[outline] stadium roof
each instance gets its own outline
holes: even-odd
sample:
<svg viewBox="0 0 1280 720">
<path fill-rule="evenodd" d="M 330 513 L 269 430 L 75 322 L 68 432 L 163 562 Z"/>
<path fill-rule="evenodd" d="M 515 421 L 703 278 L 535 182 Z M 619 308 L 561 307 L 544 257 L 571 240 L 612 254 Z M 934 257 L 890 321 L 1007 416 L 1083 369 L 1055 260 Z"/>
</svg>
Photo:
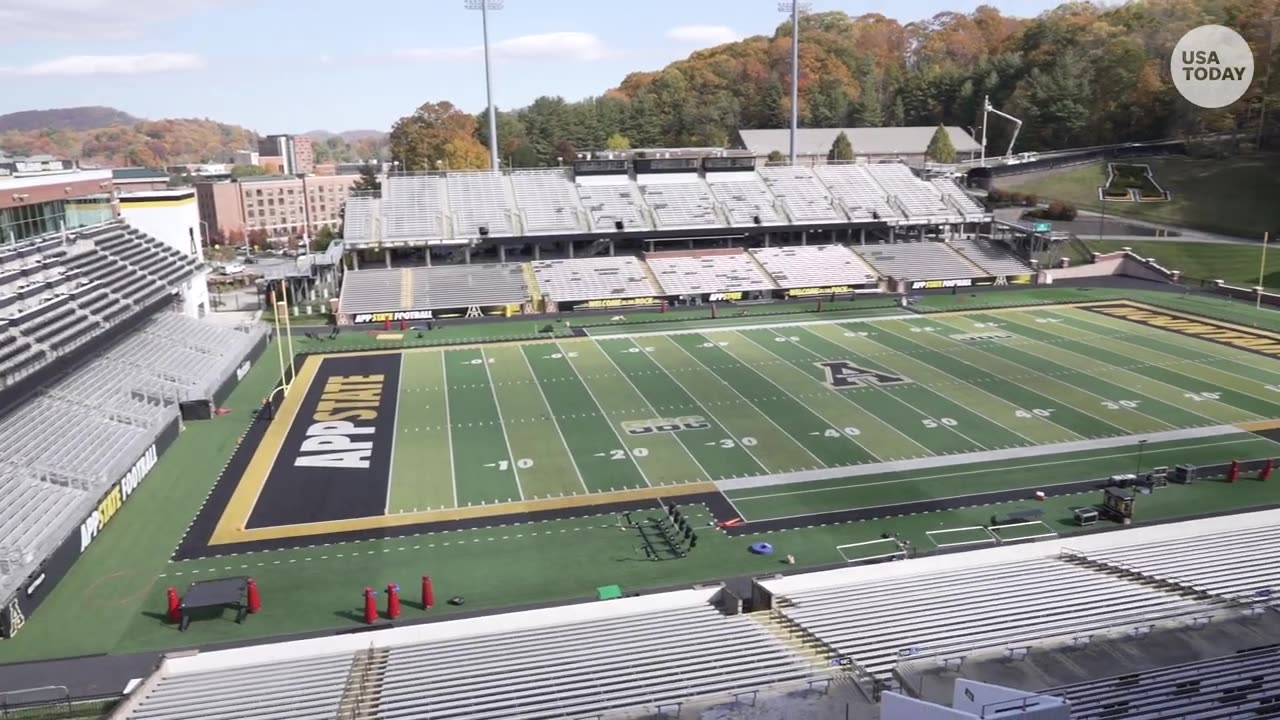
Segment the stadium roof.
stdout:
<svg viewBox="0 0 1280 720">
<path fill-rule="evenodd" d="M 847 134 L 856 155 L 923 155 L 936 130 L 935 126 L 881 128 L 802 128 L 797 130 L 797 155 L 827 155 L 840 131 Z M 785 154 L 789 151 L 789 129 L 744 129 L 739 131 L 744 146 L 756 156 L 765 156 L 775 150 Z M 953 145 L 958 153 L 978 153 L 982 148 L 962 127 L 945 126 Z"/>
<path fill-rule="evenodd" d="M 116 168 L 112 169 L 112 175 L 114 180 L 128 180 L 133 179 L 138 180 L 143 179 L 168 180 L 169 176 L 165 171 L 141 167 L 131 167 L 129 168 Z"/>
</svg>

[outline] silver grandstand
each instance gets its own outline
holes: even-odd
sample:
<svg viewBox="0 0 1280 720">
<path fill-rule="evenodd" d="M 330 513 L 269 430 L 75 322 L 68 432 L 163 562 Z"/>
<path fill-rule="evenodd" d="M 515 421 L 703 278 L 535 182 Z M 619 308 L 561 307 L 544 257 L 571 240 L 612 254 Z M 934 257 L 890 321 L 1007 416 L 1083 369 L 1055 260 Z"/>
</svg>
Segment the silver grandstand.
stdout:
<svg viewBox="0 0 1280 720">
<path fill-rule="evenodd" d="M 496 173 L 485 171 L 387 175 L 381 199 L 356 195 L 347 202 L 345 241 L 349 249 L 473 243 L 486 237 L 564 236 L 756 227 L 783 227 L 799 225 L 933 226 L 983 222 L 991 219 L 979 203 L 952 181 L 931 182 L 918 178 L 907 166 L 899 164 L 832 164 L 816 168 L 770 166 L 726 172 L 631 173 L 628 169 L 609 174 L 575 174 L 569 167 Z"/>
<path fill-rule="evenodd" d="M 119 481 L 147 454 L 163 431 L 178 422 L 180 402 L 209 399 L 266 332 L 261 328 L 225 329 L 167 311 L 173 287 L 198 270 L 198 261 L 119 221 L 104 224 L 0 248 L 0 389 L 9 405 L 0 421 L 0 577 L 0 596 L 8 597 L 41 562 L 90 515 L 112 483 Z M 55 382 L 41 386 L 29 398 L 27 385 L 74 351 L 91 351 L 91 360 Z"/>
</svg>

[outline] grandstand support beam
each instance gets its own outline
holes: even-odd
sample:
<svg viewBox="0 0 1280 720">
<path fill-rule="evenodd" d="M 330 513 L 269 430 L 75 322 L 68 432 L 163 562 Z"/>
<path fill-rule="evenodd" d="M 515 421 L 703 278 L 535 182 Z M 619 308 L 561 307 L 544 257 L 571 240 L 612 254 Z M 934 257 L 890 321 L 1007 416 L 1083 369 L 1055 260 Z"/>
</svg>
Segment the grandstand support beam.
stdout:
<svg viewBox="0 0 1280 720">
<path fill-rule="evenodd" d="M 496 113 L 493 101 L 491 64 L 488 25 L 488 11 L 502 10 L 504 0 L 466 0 L 466 5 L 468 9 L 481 11 L 483 34 L 483 47 L 486 83 L 488 134 L 488 142 L 490 154 L 491 170 L 499 171 L 499 164 L 496 125 Z"/>
<path fill-rule="evenodd" d="M 505 245 L 498 245 L 499 259 L 499 263 L 506 263 L 506 258 Z"/>
<path fill-rule="evenodd" d="M 533 247 L 533 260 L 537 261 L 541 260 L 541 243 L 535 243 Z"/>
<path fill-rule="evenodd" d="M 392 266 L 390 250 L 388 249 L 384 249 L 384 261 L 386 269 L 390 269 Z"/>
</svg>

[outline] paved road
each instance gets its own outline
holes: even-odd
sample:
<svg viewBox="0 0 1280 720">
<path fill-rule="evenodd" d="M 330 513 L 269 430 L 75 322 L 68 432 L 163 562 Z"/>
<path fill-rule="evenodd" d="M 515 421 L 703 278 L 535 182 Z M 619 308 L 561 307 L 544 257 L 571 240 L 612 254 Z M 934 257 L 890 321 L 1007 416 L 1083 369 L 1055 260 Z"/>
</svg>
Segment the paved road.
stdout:
<svg viewBox="0 0 1280 720">
<path fill-rule="evenodd" d="M 1108 240 L 1193 242 L 1225 244 L 1257 244 L 1256 240 L 1126 217 L 1107 214 L 1102 232 L 1103 237 Z M 1095 239 L 1098 235 L 1098 221 L 1101 217 L 1101 213 L 1081 209 L 1075 222 L 1084 226 L 1074 231 L 1084 240 Z M 994 213 L 997 220 L 1027 224 L 1027 220 L 1020 219 L 1024 208 L 999 208 Z M 1054 229 L 1067 229 L 1072 223 L 1055 222 Z M 1133 234 L 1133 227 L 1151 230 L 1151 234 Z M 1172 236 L 1156 235 L 1156 230 L 1178 233 Z"/>
</svg>

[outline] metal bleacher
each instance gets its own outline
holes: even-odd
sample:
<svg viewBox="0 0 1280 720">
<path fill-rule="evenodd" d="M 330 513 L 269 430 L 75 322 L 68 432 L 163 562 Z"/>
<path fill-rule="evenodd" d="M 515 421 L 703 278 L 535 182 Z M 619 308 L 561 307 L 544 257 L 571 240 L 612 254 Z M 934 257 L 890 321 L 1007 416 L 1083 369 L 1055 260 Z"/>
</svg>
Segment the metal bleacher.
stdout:
<svg viewBox="0 0 1280 720">
<path fill-rule="evenodd" d="M 594 229 L 604 231 L 613 231 L 620 221 L 624 230 L 637 230 L 652 229 L 652 225 L 646 218 L 646 209 L 638 187 L 626 176 L 610 176 L 601 178 L 591 177 L 578 178 L 576 182 L 579 195 L 583 206 L 590 218 Z"/>
<path fill-rule="evenodd" d="M 933 222 L 959 221 L 958 213 L 942 202 L 936 189 L 916 176 L 906 165 L 895 163 L 883 163 L 864 166 L 875 181 L 896 199 L 908 218 Z"/>
<path fill-rule="evenodd" d="M 1184 720 L 1219 720 L 1280 718 L 1280 646 L 1271 645 L 1197 662 L 1182 664 L 1048 689 L 1040 694 L 1059 696 L 1070 701 L 1072 720 L 1153 720 L 1178 718 Z"/>
<path fill-rule="evenodd" d="M 959 238 L 950 241 L 951 247 L 991 275 L 1016 274 L 1023 274 L 1032 272 L 1031 268 L 1020 259 L 1009 252 L 982 238 Z"/>
<path fill-rule="evenodd" d="M 640 260 L 634 257 L 596 257 L 561 260 L 535 261 L 530 263 L 542 294 L 556 301 L 569 302 L 601 298 L 620 297 L 642 297 L 662 294 L 652 284 Z"/>
<path fill-rule="evenodd" d="M 343 217 L 343 239 L 357 243 L 370 240 L 373 232 L 373 218 L 379 207 L 379 201 L 371 196 L 351 195 L 346 202 Z"/>
<path fill-rule="evenodd" d="M 382 631 L 363 636 L 363 648 L 354 637 L 297 642 L 274 658 L 271 649 L 249 648 L 168 659 L 112 716 L 122 720 L 237 719 L 376 717 L 386 720 L 538 720 L 594 718 L 616 713 L 644 713 L 644 717 L 702 698 L 728 699 L 773 687 L 794 687 L 819 675 L 810 658 L 797 652 L 762 624 L 746 615 L 725 616 L 708 603 L 709 590 L 689 590 L 566 609 L 560 608 Z"/>
<path fill-rule="evenodd" d="M 649 256 L 646 261 L 667 295 L 701 294 L 718 292 L 768 290 L 778 287 L 747 252 L 730 254 L 659 256 Z"/>
<path fill-rule="evenodd" d="M 736 173 L 719 174 L 711 173 L 706 178 L 707 183 L 713 194 L 725 209 L 731 222 L 736 225 L 753 225 L 758 216 L 761 225 L 775 225 L 783 222 L 777 209 L 778 203 L 763 180 L 753 173 L 749 175 Z"/>
<path fill-rule="evenodd" d="M 779 287 L 790 288 L 875 284 L 879 279 L 874 270 L 860 257 L 841 245 L 808 245 L 810 246 L 758 248 L 749 251 L 773 278 Z"/>
<path fill-rule="evenodd" d="M 392 175 L 387 177 L 381 207 L 383 215 L 383 231 L 385 239 L 396 241 L 422 241 L 439 240 L 445 236 L 446 185 L 442 177 L 435 175 Z"/>
<path fill-rule="evenodd" d="M 491 236 L 507 236 L 515 232 L 512 192 L 504 174 L 491 172 L 460 172 L 447 175 L 449 191 L 449 204 L 454 220 L 454 236 L 459 239 L 474 239 L 483 236 L 482 227 Z"/>
<path fill-rule="evenodd" d="M 878 245 L 868 245 L 854 250 L 883 275 L 903 279 L 963 278 L 985 275 L 984 271 L 957 253 L 945 243 L 929 241 Z"/>
<path fill-rule="evenodd" d="M 512 172 L 510 178 L 516 203 L 519 208 L 525 233 L 572 232 L 586 231 L 587 226 L 575 186 L 565 169 L 523 170 Z"/>
<path fill-rule="evenodd" d="M 900 213 L 894 208 L 888 197 L 889 193 L 872 178 L 864 165 L 832 164 L 815 168 L 816 175 L 830 190 L 835 197 L 841 202 L 851 218 L 857 220 L 873 220 L 896 221 L 901 219 Z"/>
<path fill-rule="evenodd" d="M 931 181 L 933 185 L 941 194 L 944 200 L 950 200 L 955 208 L 963 214 L 967 222 L 979 222 L 987 218 L 989 213 L 982 205 L 952 179 L 948 178 L 936 178 Z"/>
<path fill-rule="evenodd" d="M 835 202 L 810 169 L 803 167 L 775 167 L 759 167 L 758 172 L 771 191 L 780 201 L 793 222 L 844 222 L 846 218 L 837 208 Z"/>
<path fill-rule="evenodd" d="M 651 208 L 660 227 L 671 228 L 718 226 L 726 224 L 717 212 L 716 203 L 706 183 L 696 176 L 681 175 L 645 177 L 639 184 L 647 204 Z"/>
<path fill-rule="evenodd" d="M 975 565 L 962 569 L 844 583 L 786 594 L 777 611 L 841 656 L 850 658 L 867 672 L 886 681 L 901 658 L 963 656 L 981 649 L 1036 644 L 1054 637 L 1085 635 L 1127 622 L 1150 622 L 1184 615 L 1203 605 L 1192 597 L 1046 557 L 992 565 Z"/>
</svg>

